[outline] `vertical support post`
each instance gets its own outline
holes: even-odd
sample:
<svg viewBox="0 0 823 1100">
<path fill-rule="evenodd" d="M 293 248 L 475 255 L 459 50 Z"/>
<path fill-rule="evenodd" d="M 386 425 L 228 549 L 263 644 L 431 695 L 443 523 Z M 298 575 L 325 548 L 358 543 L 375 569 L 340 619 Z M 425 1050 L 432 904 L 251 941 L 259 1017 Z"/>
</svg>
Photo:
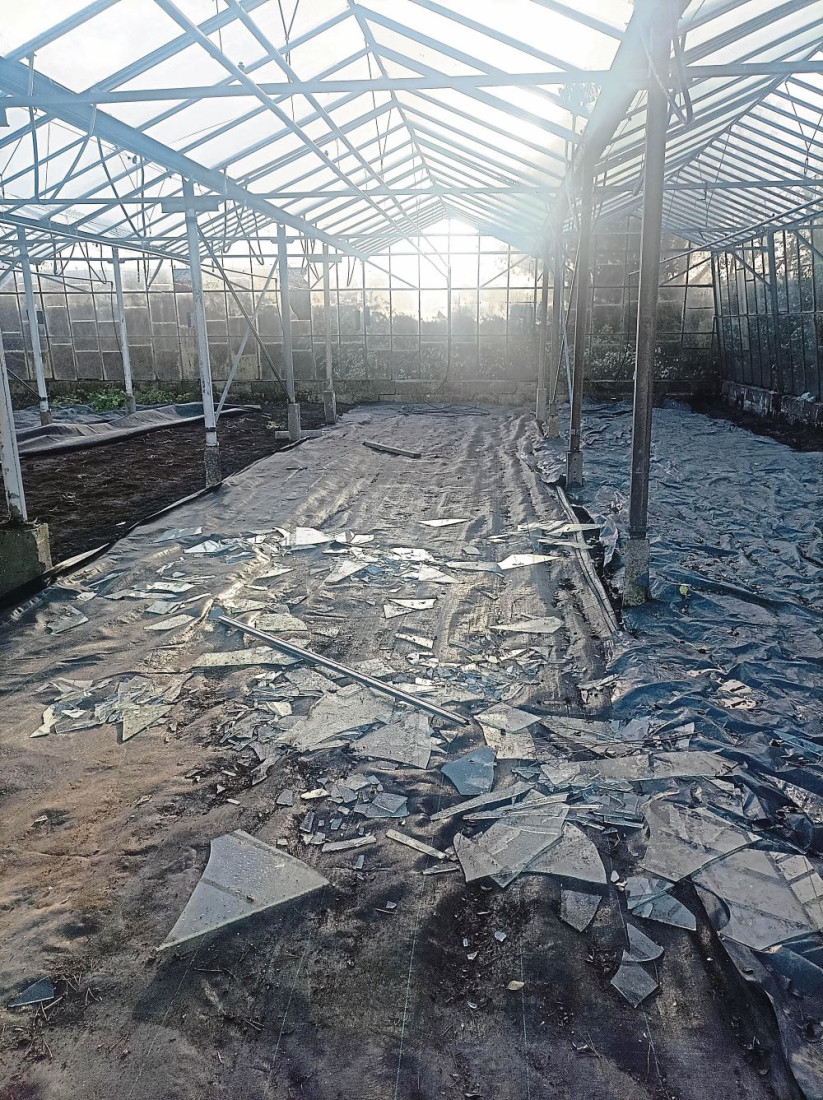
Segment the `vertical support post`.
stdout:
<svg viewBox="0 0 823 1100">
<path fill-rule="evenodd" d="M 119 249 L 112 248 L 113 277 L 116 301 L 116 318 L 123 366 L 125 398 L 125 410 L 127 415 L 135 412 L 136 408 L 131 370 L 130 355 L 122 286 L 121 262 L 119 256 Z"/>
<path fill-rule="evenodd" d="M 185 206 L 185 217 L 192 288 L 194 320 L 206 438 L 204 456 L 206 487 L 222 483 L 222 474 L 216 428 L 208 339 L 199 248 L 199 237 L 196 212 L 194 208 L 194 196 L 191 181 L 185 180 L 183 187 Z"/>
<path fill-rule="evenodd" d="M 287 394 L 287 426 L 290 440 L 297 441 L 301 438 L 300 407 L 296 400 L 291 321 L 287 245 L 285 224 L 280 223 L 277 228 L 281 318 L 283 337 L 284 372 Z"/>
<path fill-rule="evenodd" d="M 637 606 L 649 599 L 649 544 L 647 536 L 649 476 L 652 423 L 654 358 L 657 333 L 657 316 L 665 173 L 665 159 L 669 109 L 666 87 L 674 22 L 674 9 L 670 1 L 646 0 L 645 7 L 649 48 L 649 67 L 646 120 L 643 202 L 633 412 L 633 421 L 629 515 L 629 541 L 626 554 L 623 593 L 623 606 Z"/>
<path fill-rule="evenodd" d="M 537 357 L 536 419 L 542 428 L 546 420 L 548 385 L 548 357 L 547 334 L 548 312 L 548 287 L 549 269 L 548 264 L 544 262 L 542 266 L 542 279 L 540 309 L 537 331 L 538 340 Z"/>
<path fill-rule="evenodd" d="M 2 472 L 6 500 L 11 524 L 22 524 L 27 522 L 27 514 L 11 397 L 2 338 L 0 331 L 0 465 Z"/>
<path fill-rule="evenodd" d="M 45 377 L 44 367 L 30 261 L 25 230 L 20 226 L 17 232 L 24 286 L 26 309 L 39 403 L 39 409 L 41 425 L 51 424 L 52 420 Z"/>
<path fill-rule="evenodd" d="M 545 434 L 549 438 L 557 438 L 559 434 L 557 419 L 557 394 L 559 383 L 563 318 L 564 268 L 562 225 L 557 230 L 554 254 L 554 261 L 552 295 L 552 324 L 551 331 L 549 379 L 549 397 L 548 414 Z"/>
<path fill-rule="evenodd" d="M 775 344 L 774 377 L 773 384 L 782 395 L 784 387 L 783 354 L 781 335 L 777 278 L 777 270 L 775 240 L 775 234 L 773 230 L 767 233 L 767 242 L 769 266 L 769 285 L 770 307 Z"/>
<path fill-rule="evenodd" d="M 714 327 L 717 337 L 718 354 L 722 376 L 727 377 L 727 366 L 722 321 L 722 297 L 720 288 L 718 256 L 715 251 L 711 251 L 710 256 L 714 308 L 715 316 Z"/>
<path fill-rule="evenodd" d="M 333 374 L 332 339 L 329 246 L 324 242 L 323 247 L 323 294 L 324 316 L 325 358 L 325 369 L 326 385 L 324 393 L 324 416 L 326 424 L 335 424 L 337 419 L 336 398 L 334 389 Z"/>
<path fill-rule="evenodd" d="M 591 237 L 593 210 L 594 165 L 585 157 L 581 166 L 581 196 L 580 223 L 575 280 L 575 328 L 573 358 L 572 392 L 570 396 L 570 421 L 566 481 L 568 487 L 582 486 L 583 481 L 583 460 L 581 446 L 581 431 L 585 357 L 588 327 L 590 271 L 591 263 Z"/>
</svg>

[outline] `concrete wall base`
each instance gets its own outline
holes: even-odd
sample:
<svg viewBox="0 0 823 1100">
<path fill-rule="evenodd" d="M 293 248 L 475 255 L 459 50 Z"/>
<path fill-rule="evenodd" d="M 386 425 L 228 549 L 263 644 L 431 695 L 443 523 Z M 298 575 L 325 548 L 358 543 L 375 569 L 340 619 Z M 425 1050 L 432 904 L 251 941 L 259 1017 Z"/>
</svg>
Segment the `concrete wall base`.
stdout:
<svg viewBox="0 0 823 1100">
<path fill-rule="evenodd" d="M 567 488 L 571 488 L 578 487 L 583 485 L 583 457 L 582 452 L 572 452 L 567 452 L 566 483 Z"/>
<path fill-rule="evenodd" d="M 47 524 L 42 523 L 28 523 L 24 524 L 0 524 L 0 597 L 31 582 L 48 570 L 52 565 Z"/>
<path fill-rule="evenodd" d="M 649 585 L 649 570 L 650 552 L 648 539 L 630 537 L 624 559 L 623 607 L 633 607 L 642 605 L 650 598 Z"/>
<path fill-rule="evenodd" d="M 296 402 L 289 402 L 287 410 L 287 426 L 289 438 L 294 442 L 300 439 L 302 434 L 301 429 L 300 404 Z"/>
<path fill-rule="evenodd" d="M 723 399 L 727 404 L 767 419 L 779 419 L 791 424 L 804 425 L 823 430 L 823 402 L 815 400 L 811 395 L 804 397 L 782 394 L 776 391 L 729 381 L 724 381 L 722 388 Z"/>
<path fill-rule="evenodd" d="M 206 487 L 213 487 L 222 484 L 222 471 L 219 448 L 219 444 L 215 446 L 206 446 L 204 451 L 205 483 Z"/>
</svg>

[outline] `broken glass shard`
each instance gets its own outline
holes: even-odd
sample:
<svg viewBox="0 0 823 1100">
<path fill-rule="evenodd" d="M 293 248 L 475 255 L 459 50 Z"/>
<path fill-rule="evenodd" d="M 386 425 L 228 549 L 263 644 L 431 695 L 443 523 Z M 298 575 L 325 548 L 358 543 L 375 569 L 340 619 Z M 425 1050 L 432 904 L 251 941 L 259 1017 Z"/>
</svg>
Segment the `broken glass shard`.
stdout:
<svg viewBox="0 0 823 1100">
<path fill-rule="evenodd" d="M 166 632 L 178 629 L 184 626 L 190 625 L 196 621 L 192 616 L 183 614 L 166 618 L 162 618 L 159 622 L 149 624 L 145 628 L 146 631 L 160 632 Z"/>
<path fill-rule="evenodd" d="M 386 792 L 378 792 L 370 802 L 358 802 L 353 808 L 354 812 L 370 819 L 401 818 L 408 816 L 407 797 Z"/>
<path fill-rule="evenodd" d="M 369 563 L 368 561 L 343 561 L 330 571 L 324 579 L 324 584 L 335 584 L 345 580 L 351 577 L 365 569 Z"/>
<path fill-rule="evenodd" d="M 341 733 L 390 719 L 393 707 L 384 699 L 357 685 L 354 691 L 345 695 L 340 692 L 324 695 L 312 708 L 308 715 L 294 723 L 283 737 L 299 751 L 310 751 Z"/>
<path fill-rule="evenodd" d="M 491 790 L 494 780 L 495 753 L 489 748 L 479 748 L 455 760 L 443 765 L 440 770 L 454 785 L 461 795 L 473 796 L 485 794 Z"/>
<path fill-rule="evenodd" d="M 308 628 L 303 620 L 287 612 L 269 612 L 258 615 L 256 619 L 256 626 L 260 630 L 272 633 L 307 632 Z"/>
<path fill-rule="evenodd" d="M 712 893 L 723 901 L 729 913 L 728 922 L 719 929 L 721 935 L 758 951 L 764 951 L 789 939 L 823 930 L 823 881 L 809 861 L 802 855 L 752 849 L 747 849 L 733 853 L 705 868 L 694 879 L 695 884 Z"/>
<path fill-rule="evenodd" d="M 649 802 L 642 810 L 650 831 L 650 840 L 642 863 L 646 870 L 674 882 L 693 874 L 716 859 L 747 846 L 756 839 L 754 834 L 736 828 L 704 808 L 692 809 L 662 799 Z"/>
<path fill-rule="evenodd" d="M 496 632 L 506 632 L 532 634 L 553 634 L 562 627 L 562 621 L 555 617 L 542 617 L 511 622 L 492 626 L 491 629 Z"/>
<path fill-rule="evenodd" d="M 514 568 L 530 566 L 547 562 L 557 560 L 556 556 L 552 555 L 520 553 L 510 555 L 501 561 L 497 563 L 500 570 L 506 571 Z"/>
<path fill-rule="evenodd" d="M 626 884 L 626 891 L 628 908 L 635 916 L 692 931 L 696 930 L 696 920 L 692 912 L 666 892 L 672 885 L 662 879 L 645 876 L 628 877 Z"/>
<path fill-rule="evenodd" d="M 654 961 L 662 956 L 664 949 L 639 929 L 627 922 L 626 927 L 630 947 L 623 957 L 625 962 L 641 963 Z"/>
<path fill-rule="evenodd" d="M 206 936 L 215 933 L 248 917 L 318 890 L 329 884 L 324 877 L 303 862 L 253 837 L 241 830 L 212 840 L 208 862 L 202 876 L 177 922 L 160 947 L 163 951 L 185 944 L 191 946 Z"/>
<path fill-rule="evenodd" d="M 224 652 L 216 652 L 203 654 L 193 659 L 190 667 L 197 668 L 245 667 L 260 666 L 288 666 L 297 663 L 295 659 L 269 647 L 262 646 L 253 648 Z"/>
<path fill-rule="evenodd" d="M 658 983 L 637 963 L 630 960 L 625 951 L 620 967 L 610 982 L 630 1004 L 636 1008 L 653 992 L 658 988 Z"/>
<path fill-rule="evenodd" d="M 8 1008 L 19 1008 L 51 1001 L 55 998 L 55 991 L 53 983 L 48 978 L 42 978 L 30 985 L 9 1003 Z"/>
<path fill-rule="evenodd" d="M 570 884 L 593 887 L 605 892 L 607 882 L 606 873 L 596 846 L 582 830 L 575 825 L 567 824 L 557 843 L 541 854 L 526 867 L 527 872 L 552 875 Z"/>
<path fill-rule="evenodd" d="M 422 525 L 434 528 L 439 528 L 452 526 L 468 522 L 468 520 L 464 518 L 454 518 L 452 519 L 438 519 L 424 520 L 420 521 Z"/>
<path fill-rule="evenodd" d="M 416 712 L 409 712 L 397 720 L 365 734 L 356 741 L 353 748 L 358 755 L 395 762 L 423 769 L 428 767 L 431 751 L 431 742 L 429 722 L 426 715 Z"/>
<path fill-rule="evenodd" d="M 60 634 L 66 631 L 89 621 L 87 617 L 81 612 L 69 603 L 62 608 L 63 614 L 59 617 L 46 623 L 47 630 L 52 634 Z"/>
<path fill-rule="evenodd" d="M 430 816 L 432 821 L 446 820 L 454 816 L 461 816 L 474 810 L 507 802 L 512 804 L 522 795 L 532 790 L 533 784 L 522 782 L 518 782 L 489 793 L 479 795 L 455 806 L 441 810 Z"/>
<path fill-rule="evenodd" d="M 566 923 L 580 932 L 584 931 L 594 918 L 600 905 L 601 895 L 569 889 L 562 887 L 560 898 L 560 918 Z"/>
</svg>

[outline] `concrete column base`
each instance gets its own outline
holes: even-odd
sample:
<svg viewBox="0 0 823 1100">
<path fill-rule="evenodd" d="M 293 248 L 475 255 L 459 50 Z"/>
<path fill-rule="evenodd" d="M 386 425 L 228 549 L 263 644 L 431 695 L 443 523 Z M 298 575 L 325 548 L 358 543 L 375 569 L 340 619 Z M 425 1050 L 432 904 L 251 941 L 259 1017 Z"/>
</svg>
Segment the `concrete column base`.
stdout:
<svg viewBox="0 0 823 1100">
<path fill-rule="evenodd" d="M 583 457 L 582 452 L 575 452 L 569 451 L 567 455 L 566 487 L 579 487 L 583 485 Z"/>
<path fill-rule="evenodd" d="M 53 420 L 52 413 L 50 409 L 45 410 L 41 409 L 40 412 L 40 420 L 41 426 L 50 425 Z"/>
<path fill-rule="evenodd" d="M 205 483 L 206 487 L 212 487 L 222 484 L 222 471 L 219 448 L 219 444 L 212 446 L 206 446 L 204 451 Z"/>
<path fill-rule="evenodd" d="M 325 423 L 331 425 L 336 423 L 337 419 L 336 396 L 334 390 L 326 390 L 323 395 L 324 413 Z"/>
<path fill-rule="evenodd" d="M 557 409 L 555 405 L 550 405 L 548 411 L 546 422 L 544 430 L 544 435 L 548 438 L 558 438 L 559 434 L 557 414 Z"/>
<path fill-rule="evenodd" d="M 34 580 L 52 566 L 47 524 L 42 523 L 0 524 L 0 597 L 5 594 Z"/>
<path fill-rule="evenodd" d="M 548 393 L 546 388 L 538 386 L 536 397 L 536 407 L 535 414 L 538 422 L 542 427 L 546 420 Z"/>
<path fill-rule="evenodd" d="M 298 441 L 302 436 L 301 429 L 300 406 L 299 402 L 289 402 L 287 413 L 287 426 L 289 438 L 293 441 Z"/>
<path fill-rule="evenodd" d="M 630 537 L 624 559 L 625 564 L 623 590 L 623 607 L 634 607 L 642 605 L 650 598 L 649 587 L 649 565 L 650 557 L 649 542 L 647 538 Z"/>
<path fill-rule="evenodd" d="M 136 412 L 136 402 L 133 394 L 127 394 L 125 400 L 125 415 L 129 415 Z"/>
</svg>

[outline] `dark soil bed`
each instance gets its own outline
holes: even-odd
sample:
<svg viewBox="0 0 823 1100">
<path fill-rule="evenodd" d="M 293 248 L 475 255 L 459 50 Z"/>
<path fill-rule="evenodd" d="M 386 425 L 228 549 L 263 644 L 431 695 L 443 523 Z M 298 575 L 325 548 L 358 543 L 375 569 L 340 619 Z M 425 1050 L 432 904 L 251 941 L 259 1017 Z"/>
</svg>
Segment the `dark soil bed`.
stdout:
<svg viewBox="0 0 823 1100">
<path fill-rule="evenodd" d="M 714 395 L 697 395 L 688 400 L 692 410 L 715 419 L 725 419 L 758 435 L 765 435 L 801 452 L 823 451 L 823 431 L 808 425 L 790 423 L 781 419 L 767 419 L 754 413 L 729 404 Z"/>
<path fill-rule="evenodd" d="M 162 508 L 204 487 L 203 449 L 205 432 L 201 422 L 152 432 L 113 444 L 53 454 L 21 458 L 24 485 L 29 516 L 49 524 L 52 556 L 54 563 L 119 538 L 133 525 Z M 275 439 L 275 429 L 282 430 L 286 424 L 285 405 L 272 404 L 221 421 L 218 432 L 223 473 L 229 475 L 288 445 Z M 308 430 L 323 425 L 323 405 L 301 404 L 302 426 Z M 0 520 L 7 518 L 4 501 L 0 500 Z"/>
</svg>

